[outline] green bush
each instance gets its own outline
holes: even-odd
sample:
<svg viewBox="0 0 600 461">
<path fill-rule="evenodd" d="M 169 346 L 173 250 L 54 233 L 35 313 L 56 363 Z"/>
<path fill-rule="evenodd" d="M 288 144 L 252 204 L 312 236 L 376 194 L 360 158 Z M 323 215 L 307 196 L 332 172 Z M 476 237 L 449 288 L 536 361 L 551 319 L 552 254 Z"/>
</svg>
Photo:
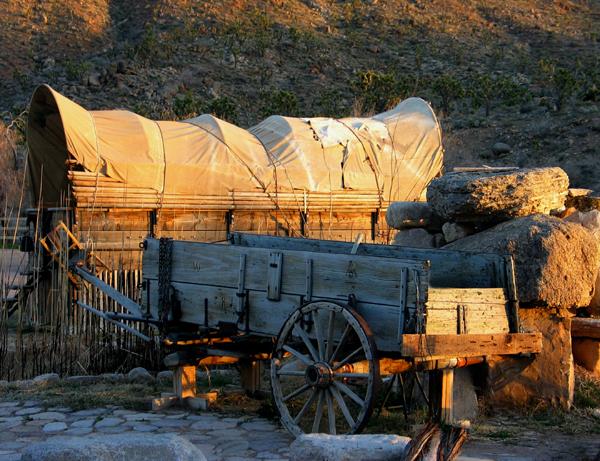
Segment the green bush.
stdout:
<svg viewBox="0 0 600 461">
<path fill-rule="evenodd" d="M 211 101 L 206 105 L 205 112 L 209 113 L 217 117 L 227 121 L 231 123 L 237 123 L 238 115 L 238 108 L 234 101 L 226 96 L 216 98 Z"/>
<path fill-rule="evenodd" d="M 242 20 L 237 20 L 230 23 L 225 26 L 221 33 L 225 47 L 232 55 L 234 59 L 234 66 L 237 67 L 240 55 L 246 53 L 259 57 L 263 57 L 266 51 L 276 40 L 276 35 L 273 20 L 265 13 L 257 9 L 251 12 Z"/>
<path fill-rule="evenodd" d="M 198 115 L 202 112 L 202 102 L 190 89 L 184 93 L 176 96 L 173 102 L 173 111 L 177 117 L 186 119 L 188 118 L 192 118 Z"/>
<path fill-rule="evenodd" d="M 335 89 L 329 89 L 322 92 L 316 101 L 318 108 L 318 116 L 337 118 L 341 118 L 347 115 L 350 109 L 344 105 L 343 101 L 344 97 L 342 91 Z"/>
<path fill-rule="evenodd" d="M 560 111 L 572 95 L 576 92 L 580 85 L 578 80 L 573 72 L 569 69 L 557 65 L 553 60 L 545 59 L 541 59 L 538 63 L 539 70 L 543 86 L 549 87 L 554 96 L 557 110 Z"/>
<path fill-rule="evenodd" d="M 455 101 L 464 97 L 465 95 L 465 90 L 461 82 L 457 78 L 450 74 L 442 74 L 435 78 L 431 83 L 431 89 L 439 98 L 444 114 L 449 114 L 451 111 Z"/>
<path fill-rule="evenodd" d="M 162 39 L 154 29 L 150 27 L 146 27 L 141 41 L 136 45 L 135 45 L 130 53 L 131 57 L 145 64 L 158 62 L 168 58 L 173 53 L 173 47 L 171 43 L 168 39 Z"/>
<path fill-rule="evenodd" d="M 263 104 L 260 110 L 261 117 L 267 117 L 271 115 L 298 116 L 299 110 L 299 102 L 296 94 L 290 91 L 280 90 L 276 90 L 271 92 L 266 92 L 261 95 L 262 96 Z"/>
<path fill-rule="evenodd" d="M 73 81 L 81 80 L 91 69 L 91 65 L 89 62 L 79 61 L 75 61 L 67 60 L 64 65 L 66 77 L 70 80 Z"/>
<path fill-rule="evenodd" d="M 362 107 L 365 112 L 381 112 L 393 106 L 403 99 L 409 96 L 416 90 L 418 81 L 416 77 L 411 75 L 404 75 L 399 78 L 394 73 L 387 73 L 370 70 L 366 70 L 358 73 L 354 81 L 350 82 L 355 95 L 362 103 Z"/>
</svg>

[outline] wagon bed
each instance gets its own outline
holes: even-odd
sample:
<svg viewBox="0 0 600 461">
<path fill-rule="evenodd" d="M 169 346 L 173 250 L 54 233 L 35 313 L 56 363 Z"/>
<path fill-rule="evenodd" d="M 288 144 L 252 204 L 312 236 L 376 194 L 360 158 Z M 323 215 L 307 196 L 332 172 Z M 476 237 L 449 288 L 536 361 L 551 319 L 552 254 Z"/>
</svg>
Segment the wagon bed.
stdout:
<svg viewBox="0 0 600 461">
<path fill-rule="evenodd" d="M 131 306 L 132 301 L 116 299 L 139 318 L 157 326 L 166 345 L 173 350 L 165 362 L 180 369 L 200 365 L 240 363 L 242 370 L 255 370 L 261 361 L 269 362 L 273 396 L 285 427 L 292 432 L 358 432 L 367 424 L 381 380 L 412 370 L 440 370 L 432 382 L 438 382 L 438 415 L 451 421 L 452 369 L 483 362 L 490 355 L 532 354 L 541 351 L 541 334 L 520 332 L 513 259 L 496 255 L 317 240 L 271 237 L 234 233 L 226 245 L 148 238 L 144 243 L 141 306 Z M 258 381 L 256 373 L 243 372 L 242 377 L 246 384 Z M 94 278 L 81 269 L 76 271 L 89 282 Z"/>
</svg>

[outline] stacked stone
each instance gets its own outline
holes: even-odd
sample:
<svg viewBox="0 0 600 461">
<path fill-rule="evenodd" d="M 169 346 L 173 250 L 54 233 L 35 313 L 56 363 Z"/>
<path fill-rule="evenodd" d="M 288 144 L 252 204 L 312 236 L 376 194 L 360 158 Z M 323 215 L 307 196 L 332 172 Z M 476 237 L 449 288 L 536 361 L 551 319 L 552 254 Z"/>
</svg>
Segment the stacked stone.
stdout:
<svg viewBox="0 0 600 461">
<path fill-rule="evenodd" d="M 542 353 L 523 369 L 521 361 L 505 360 L 489 373 L 491 378 L 514 371 L 514 378 L 498 380 L 490 384 L 495 400 L 520 405 L 536 399 L 541 396 L 568 408 L 572 402 L 574 387 L 574 371 L 571 347 L 570 320 L 581 307 L 590 310 L 593 301 L 600 260 L 600 212 L 591 209 L 596 202 L 588 191 L 570 190 L 568 176 L 561 168 L 537 168 L 533 169 L 507 169 L 454 172 L 433 180 L 427 191 L 427 202 L 417 206 L 427 211 L 425 222 L 435 222 L 443 234 L 444 248 L 458 250 L 512 255 L 515 262 L 516 278 L 521 311 L 521 327 L 526 330 L 541 331 L 544 337 Z M 391 227 L 402 229 L 405 220 L 398 211 L 410 209 L 402 203 L 392 214 Z M 600 296 L 596 296 L 600 307 Z"/>
</svg>

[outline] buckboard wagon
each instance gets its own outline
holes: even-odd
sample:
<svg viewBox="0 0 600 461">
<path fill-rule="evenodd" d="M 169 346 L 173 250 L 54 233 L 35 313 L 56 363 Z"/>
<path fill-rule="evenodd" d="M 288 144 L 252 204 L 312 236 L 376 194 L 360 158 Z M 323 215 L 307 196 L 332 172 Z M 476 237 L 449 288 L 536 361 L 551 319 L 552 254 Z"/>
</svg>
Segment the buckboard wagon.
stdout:
<svg viewBox="0 0 600 461">
<path fill-rule="evenodd" d="M 256 363 L 269 360 L 272 394 L 284 426 L 293 434 L 305 432 L 356 433 L 368 422 L 381 381 L 409 370 L 435 370 L 431 398 L 437 402 L 439 418 L 452 421 L 452 390 L 453 368 L 484 362 L 487 356 L 529 354 L 541 351 L 541 333 L 520 333 L 513 259 L 496 255 L 319 240 L 273 237 L 233 233 L 228 244 L 213 244 L 150 238 L 144 241 L 142 294 L 140 306 L 99 281 L 81 265 L 73 264 L 73 271 L 111 296 L 129 311 L 129 315 L 97 313 L 126 327 L 125 320 L 141 320 L 156 326 L 164 343 L 174 350 L 164 361 L 189 380 L 197 365 L 240 363 L 247 388 L 257 381 Z"/>
</svg>

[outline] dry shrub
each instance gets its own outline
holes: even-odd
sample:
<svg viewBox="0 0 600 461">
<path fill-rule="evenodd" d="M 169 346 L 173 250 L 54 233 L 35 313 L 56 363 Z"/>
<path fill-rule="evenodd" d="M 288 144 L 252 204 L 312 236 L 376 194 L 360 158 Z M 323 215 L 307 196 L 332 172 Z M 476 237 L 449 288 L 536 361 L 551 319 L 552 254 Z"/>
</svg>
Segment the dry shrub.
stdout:
<svg viewBox="0 0 600 461">
<path fill-rule="evenodd" d="M 22 174 L 19 170 L 18 159 L 18 136 L 16 132 L 0 121 L 0 214 L 4 215 L 17 213 L 16 207 L 18 207 L 21 190 Z"/>
</svg>

